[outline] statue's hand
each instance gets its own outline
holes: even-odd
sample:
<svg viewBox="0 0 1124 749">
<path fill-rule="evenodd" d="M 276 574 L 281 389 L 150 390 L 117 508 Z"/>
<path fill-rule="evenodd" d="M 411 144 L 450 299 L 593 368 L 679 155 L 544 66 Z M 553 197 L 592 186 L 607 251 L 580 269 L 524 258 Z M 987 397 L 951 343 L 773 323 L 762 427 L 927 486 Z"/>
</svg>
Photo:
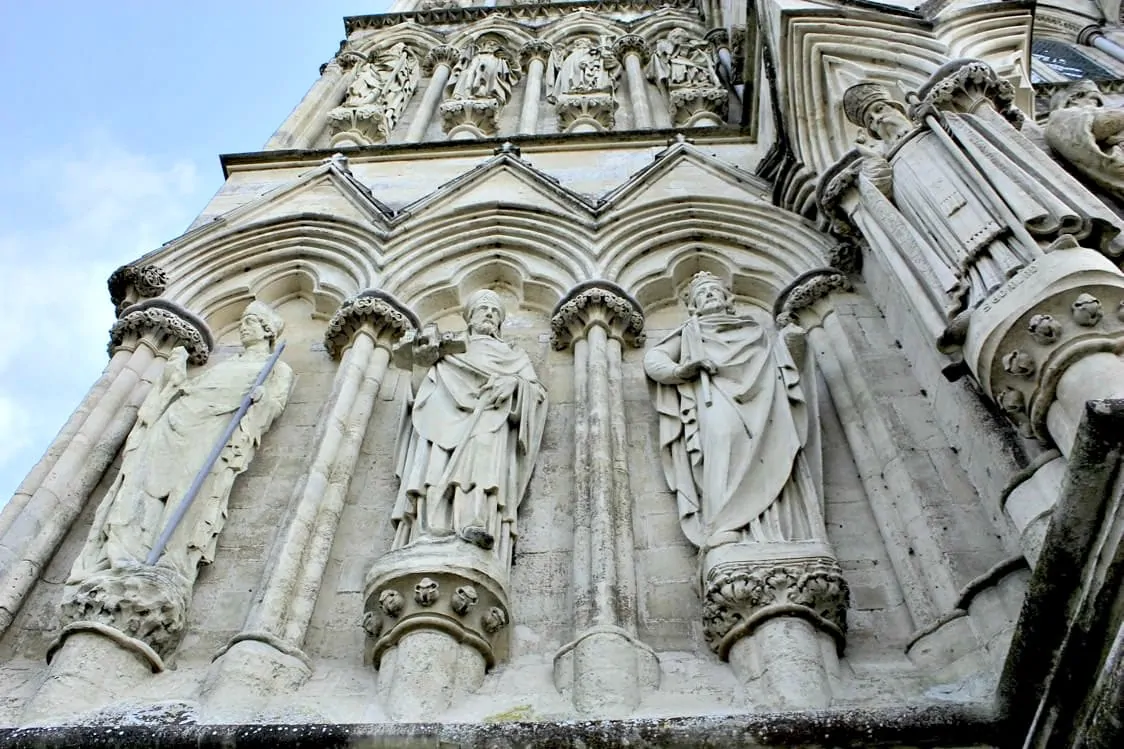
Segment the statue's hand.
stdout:
<svg viewBox="0 0 1124 749">
<path fill-rule="evenodd" d="M 689 361 L 677 366 L 674 372 L 675 376 L 682 380 L 692 380 L 699 377 L 700 372 L 705 372 L 711 375 L 716 374 L 718 370 L 717 366 L 712 360 L 706 359 Z"/>
</svg>

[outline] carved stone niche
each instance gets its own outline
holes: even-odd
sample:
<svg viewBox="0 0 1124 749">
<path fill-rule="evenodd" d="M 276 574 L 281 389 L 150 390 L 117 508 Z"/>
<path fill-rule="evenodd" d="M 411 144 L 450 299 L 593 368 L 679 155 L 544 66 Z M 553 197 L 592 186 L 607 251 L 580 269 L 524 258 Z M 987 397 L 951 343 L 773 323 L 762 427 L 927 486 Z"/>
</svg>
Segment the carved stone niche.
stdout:
<svg viewBox="0 0 1124 749">
<path fill-rule="evenodd" d="M 414 93 L 420 78 L 420 64 L 415 54 L 402 41 L 387 48 L 374 51 L 358 69 L 341 105 L 329 111 L 327 117 L 331 146 L 365 145 L 386 142 Z"/>
<path fill-rule="evenodd" d="M 649 62 L 647 74 L 666 97 L 673 127 L 698 127 L 722 125 L 727 118 L 729 95 L 718 76 L 709 42 L 695 37 L 684 28 L 675 28 L 657 43 Z"/>
<path fill-rule="evenodd" d="M 489 669 L 507 656 L 510 609 L 502 581 L 506 576 L 491 553 L 453 537 L 436 541 L 418 541 L 390 552 L 378 560 L 367 575 L 362 625 L 367 634 L 364 662 L 379 669 L 384 654 L 413 633 L 426 631 L 443 633 L 478 652 Z"/>
<path fill-rule="evenodd" d="M 77 585 L 67 587 L 61 606 L 62 632 L 47 651 L 48 663 L 71 635 L 80 632 L 93 632 L 107 637 L 144 660 L 155 673 L 164 670 L 165 660 L 176 650 L 183 635 L 192 587 L 177 571 L 164 567 L 136 563 L 112 568 L 92 575 Z"/>
<path fill-rule="evenodd" d="M 507 49 L 502 38 L 486 33 L 460 49 L 460 58 L 453 68 L 445 88 L 445 99 L 439 107 L 444 130 L 452 141 L 494 136 L 497 131 L 497 118 L 500 111 L 511 98 L 513 89 L 522 72 L 516 58 Z"/>
</svg>

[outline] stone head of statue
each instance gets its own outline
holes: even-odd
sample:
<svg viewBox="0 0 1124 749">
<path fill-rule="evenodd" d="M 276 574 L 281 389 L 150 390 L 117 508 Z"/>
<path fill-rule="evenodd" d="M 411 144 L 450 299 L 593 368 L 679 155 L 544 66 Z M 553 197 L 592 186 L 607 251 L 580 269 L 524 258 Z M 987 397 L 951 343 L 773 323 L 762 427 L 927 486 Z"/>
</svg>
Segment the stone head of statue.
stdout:
<svg viewBox="0 0 1124 749">
<path fill-rule="evenodd" d="M 463 312 L 470 333 L 488 335 L 500 339 L 501 328 L 506 315 L 501 298 L 496 292 L 488 289 L 483 289 L 472 293 L 469 297 Z"/>
<path fill-rule="evenodd" d="M 691 314 L 700 316 L 712 314 L 731 314 L 735 313 L 733 295 L 722 280 L 718 276 L 706 271 L 700 271 L 693 276 L 688 286 L 687 293 L 687 303 L 688 309 Z"/>
<path fill-rule="evenodd" d="M 270 306 L 260 301 L 253 301 L 246 307 L 241 317 L 239 332 L 240 340 L 245 348 L 257 342 L 266 342 L 271 350 L 284 329 L 284 321 Z"/>
<path fill-rule="evenodd" d="M 853 86 L 844 93 L 843 99 L 845 115 L 849 121 L 864 128 L 872 136 L 890 145 L 894 144 L 915 128 L 907 115 L 903 105 L 891 97 L 889 91 L 881 84 L 865 83 Z"/>
<path fill-rule="evenodd" d="M 1051 99 L 1051 111 L 1066 108 L 1098 108 L 1104 106 L 1104 99 L 1098 87 L 1092 80 L 1081 80 L 1055 94 Z"/>
</svg>

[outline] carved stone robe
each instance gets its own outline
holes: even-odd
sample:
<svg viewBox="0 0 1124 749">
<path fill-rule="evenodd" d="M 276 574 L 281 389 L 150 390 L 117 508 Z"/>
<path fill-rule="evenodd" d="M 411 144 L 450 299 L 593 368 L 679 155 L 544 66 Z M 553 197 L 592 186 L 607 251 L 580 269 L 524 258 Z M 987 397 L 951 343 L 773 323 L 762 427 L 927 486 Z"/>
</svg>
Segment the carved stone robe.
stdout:
<svg viewBox="0 0 1124 749">
<path fill-rule="evenodd" d="M 501 106 L 507 102 L 513 90 L 516 75 L 506 59 L 494 52 L 469 50 L 459 62 L 452 72 L 446 87 L 448 97 L 455 99 L 496 99 Z"/>
<path fill-rule="evenodd" d="M 205 461 L 266 363 L 269 354 L 243 352 L 177 385 L 168 381 L 168 367 L 139 410 L 137 421 L 125 444 L 121 468 L 96 513 L 86 544 L 72 569 L 68 584 L 80 583 L 87 575 L 126 563 L 144 562 Z M 213 561 L 216 542 L 227 517 L 227 503 L 234 479 L 248 467 L 265 432 L 285 407 L 292 382 L 291 368 L 279 360 L 263 385 L 263 396 L 251 405 L 230 438 L 157 564 L 177 570 L 190 585 L 195 579 L 198 565 Z"/>
<path fill-rule="evenodd" d="M 484 335 L 470 335 L 466 353 L 444 356 L 428 370 L 412 403 L 407 403 L 398 444 L 397 474 L 402 485 L 391 517 L 397 529 L 396 548 L 419 538 L 447 536 L 471 525 L 483 525 L 496 539 L 515 534 L 516 511 L 530 478 L 542 438 L 547 408 L 546 395 L 525 352 L 499 339 Z M 490 377 L 512 376 L 518 383 L 512 397 L 491 407 L 480 407 L 480 392 Z"/>
<path fill-rule="evenodd" d="M 771 344 L 765 330 L 752 317 L 723 314 L 695 316 L 649 351 L 644 360 L 645 371 L 656 383 L 654 399 L 658 413 L 661 460 L 668 485 L 676 494 L 682 527 L 690 542 L 704 549 L 727 543 L 810 540 L 822 534 L 818 493 L 806 451 L 809 441 L 809 409 L 799 372 L 782 345 Z M 678 363 L 708 358 L 718 366 L 717 373 L 709 376 L 710 405 L 706 405 L 701 379 L 683 381 L 673 373 Z"/>
</svg>

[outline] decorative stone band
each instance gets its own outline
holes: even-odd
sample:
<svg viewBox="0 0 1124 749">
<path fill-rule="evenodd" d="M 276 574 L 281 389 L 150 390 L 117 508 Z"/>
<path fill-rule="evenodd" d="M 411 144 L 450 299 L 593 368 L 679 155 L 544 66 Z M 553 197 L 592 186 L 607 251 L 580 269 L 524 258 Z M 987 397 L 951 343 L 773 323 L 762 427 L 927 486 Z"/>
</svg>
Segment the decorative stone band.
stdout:
<svg viewBox="0 0 1124 749">
<path fill-rule="evenodd" d="M 808 271 L 800 275 L 783 289 L 774 303 L 773 313 L 778 326 L 796 324 L 799 310 L 807 308 L 836 291 L 851 291 L 851 283 L 847 277 L 834 268 L 822 268 Z"/>
<path fill-rule="evenodd" d="M 763 621 L 780 616 L 803 618 L 833 637 L 841 653 L 845 645 L 846 613 L 849 603 L 849 588 L 836 561 L 828 556 L 755 562 L 746 561 L 721 564 L 711 569 L 706 575 L 703 611 L 703 632 L 708 645 L 725 661 L 734 642 L 751 634 Z"/>
<path fill-rule="evenodd" d="M 622 289 L 608 281 L 594 280 L 577 285 L 558 303 L 551 318 L 552 342 L 554 348 L 561 350 L 569 347 L 574 341 L 584 337 L 592 325 L 603 324 L 611 335 L 634 347 L 642 346 L 644 342 L 644 316 L 640 305 Z"/>
<path fill-rule="evenodd" d="M 338 358 L 351 342 L 358 331 L 365 325 L 369 325 L 380 333 L 389 333 L 394 340 L 409 331 L 417 330 L 420 324 L 415 314 L 386 292 L 374 289 L 369 289 L 360 292 L 344 301 L 328 323 L 324 339 L 326 349 L 331 357 Z"/>
<path fill-rule="evenodd" d="M 1010 83 L 998 77 L 992 68 L 983 61 L 971 59 L 959 59 L 948 62 L 935 72 L 918 93 L 919 100 L 911 109 L 911 116 L 916 120 L 921 120 L 929 110 L 949 110 L 962 113 L 971 113 L 987 102 L 1015 126 L 1022 125 L 1023 114 L 1014 103 L 1015 91 Z"/>
<path fill-rule="evenodd" d="M 155 336 L 160 344 L 169 343 L 182 346 L 188 351 L 190 364 L 197 365 L 205 364 L 214 345 L 213 336 L 204 321 L 173 302 L 161 299 L 149 299 L 130 306 L 111 328 L 108 352 L 111 357 L 118 348 L 128 345 L 135 345 L 136 341 L 147 335 Z"/>
<path fill-rule="evenodd" d="M 368 638 L 364 661 L 378 668 L 382 654 L 407 634 L 416 630 L 441 631 L 481 652 L 488 669 L 495 665 L 500 643 L 499 633 L 510 621 L 506 598 L 498 584 L 484 576 L 466 571 L 442 570 L 427 572 L 412 572 L 393 578 L 378 586 L 368 595 L 362 623 Z"/>
<path fill-rule="evenodd" d="M 47 653 L 48 663 L 69 636 L 77 632 L 93 632 L 104 635 L 144 658 L 155 673 L 164 670 L 164 662 L 177 648 L 182 637 L 191 596 L 190 584 L 177 572 L 169 568 L 135 563 L 94 573 L 79 583 L 66 588 L 61 606 L 61 619 L 66 625 Z"/>
<path fill-rule="evenodd" d="M 592 4 L 533 2 L 519 2 L 508 5 L 474 5 L 467 7 L 442 7 L 422 8 L 419 2 L 418 9 L 404 13 L 381 14 L 349 17 L 344 21 L 348 36 L 359 30 L 383 28 L 407 22 L 416 23 L 422 26 L 463 27 L 477 21 L 494 18 L 510 18 L 518 22 L 539 21 L 559 19 L 574 11 L 575 7 L 587 7 L 599 13 L 620 14 L 630 17 L 640 17 L 671 8 L 695 15 L 699 12 L 694 0 L 599 0 Z"/>
<path fill-rule="evenodd" d="M 118 318 L 130 306 L 140 300 L 158 296 L 164 292 L 167 286 L 167 276 L 164 270 L 155 265 L 124 265 L 115 270 L 109 277 L 107 283 L 111 301 L 115 308 Z"/>
<path fill-rule="evenodd" d="M 1048 439 L 1047 416 L 1062 375 L 1075 361 L 1098 352 L 1124 353 L 1124 278 L 1109 260 L 1096 251 L 1077 247 L 1056 250 L 1023 268 L 972 311 L 965 347 L 965 359 L 986 393 L 994 399 L 1024 435 Z"/>
</svg>

